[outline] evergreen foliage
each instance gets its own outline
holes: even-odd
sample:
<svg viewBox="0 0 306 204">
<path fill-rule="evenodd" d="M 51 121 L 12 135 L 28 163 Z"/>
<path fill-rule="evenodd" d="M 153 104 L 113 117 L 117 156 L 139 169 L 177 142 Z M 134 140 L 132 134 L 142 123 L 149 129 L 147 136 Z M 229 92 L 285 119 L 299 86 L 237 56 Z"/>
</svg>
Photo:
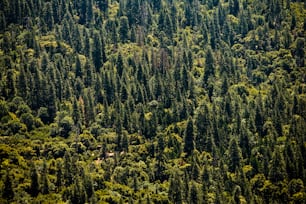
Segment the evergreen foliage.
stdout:
<svg viewBox="0 0 306 204">
<path fill-rule="evenodd" d="M 306 147 L 305 30 L 305 1 L 257 0 L 154 0 L 150 1 L 136 0 L 1 0 L 0 6 L 0 203 L 304 203 L 306 199 L 305 182 Z"/>
</svg>

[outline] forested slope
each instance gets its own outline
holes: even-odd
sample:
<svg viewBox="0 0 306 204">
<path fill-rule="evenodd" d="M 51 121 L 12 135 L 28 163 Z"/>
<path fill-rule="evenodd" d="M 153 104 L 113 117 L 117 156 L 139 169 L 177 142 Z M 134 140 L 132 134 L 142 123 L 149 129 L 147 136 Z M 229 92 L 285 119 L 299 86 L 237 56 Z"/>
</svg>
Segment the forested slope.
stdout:
<svg viewBox="0 0 306 204">
<path fill-rule="evenodd" d="M 83 0 L 0 0 L 0 203 L 221 203 L 304 203 L 306 199 L 305 185 L 306 179 L 306 91 L 305 48 L 306 2 L 282 0 Z"/>
</svg>

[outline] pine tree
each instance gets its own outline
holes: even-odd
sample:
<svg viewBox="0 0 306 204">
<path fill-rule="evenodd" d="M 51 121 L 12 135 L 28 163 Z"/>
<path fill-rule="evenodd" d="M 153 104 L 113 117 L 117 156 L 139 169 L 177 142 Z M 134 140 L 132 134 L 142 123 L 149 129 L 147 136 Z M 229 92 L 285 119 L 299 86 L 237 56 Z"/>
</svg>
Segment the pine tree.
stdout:
<svg viewBox="0 0 306 204">
<path fill-rule="evenodd" d="M 187 122 L 187 126 L 184 134 L 184 152 L 185 152 L 187 157 L 191 155 L 194 149 L 194 131 L 193 122 L 191 117 L 189 117 Z"/>
<path fill-rule="evenodd" d="M 202 199 L 203 203 L 208 203 L 208 193 L 211 183 L 211 174 L 207 165 L 205 165 L 201 176 L 202 186 Z"/>
<path fill-rule="evenodd" d="M 41 190 L 42 194 L 48 194 L 49 192 L 49 187 L 48 172 L 47 164 L 46 160 L 44 160 L 43 165 L 41 177 L 42 185 L 41 184 L 42 189 Z"/>
<path fill-rule="evenodd" d="M 176 170 L 172 176 L 170 180 L 170 183 L 168 193 L 169 200 L 174 203 L 180 204 L 183 203 L 182 198 L 182 191 L 181 193 L 182 188 L 182 184 L 181 179 L 177 170 Z"/>
<path fill-rule="evenodd" d="M 123 58 L 121 52 L 119 52 L 117 59 L 116 66 L 117 70 L 117 74 L 118 73 L 121 78 L 124 70 L 124 65 Z"/>
<path fill-rule="evenodd" d="M 27 99 L 29 93 L 28 89 L 27 76 L 25 72 L 24 66 L 21 66 L 20 75 L 19 73 L 18 82 L 18 86 L 17 84 L 18 90 L 18 96 L 22 97 L 23 99 Z"/>
<path fill-rule="evenodd" d="M 49 86 L 48 87 L 47 102 L 46 106 L 47 106 L 48 117 L 49 116 L 47 123 L 48 122 L 50 123 L 53 122 L 56 115 L 57 110 L 56 101 L 56 95 L 54 85 L 54 83 L 50 82 Z"/>
<path fill-rule="evenodd" d="M 7 78 L 6 76 L 7 92 L 7 97 L 10 99 L 14 98 L 16 94 L 15 76 L 13 69 L 8 69 L 7 73 L 6 74 Z"/>
<path fill-rule="evenodd" d="M 215 62 L 211 48 L 208 48 L 208 49 L 205 56 L 205 63 L 203 79 L 203 87 L 207 87 L 208 85 L 208 80 L 210 77 L 214 77 L 215 73 L 215 69 L 214 64 Z"/>
<path fill-rule="evenodd" d="M 81 115 L 79 106 L 78 102 L 74 97 L 73 103 L 73 107 L 72 118 L 74 122 L 74 125 L 78 125 L 77 126 L 82 124 Z"/>
<path fill-rule="evenodd" d="M 39 193 L 40 192 L 39 177 L 37 170 L 37 169 L 34 163 L 31 163 L 30 168 L 30 176 L 31 182 L 29 192 L 32 197 L 37 197 L 37 196 Z"/>
<path fill-rule="evenodd" d="M 229 0 L 229 6 L 230 14 L 237 16 L 237 15 L 239 11 L 239 0 Z"/>
<path fill-rule="evenodd" d="M 64 179 L 65 183 L 64 183 L 66 187 L 70 186 L 73 182 L 74 173 L 75 169 L 73 169 L 73 166 L 70 152 L 66 151 L 64 157 Z"/>
<path fill-rule="evenodd" d="M 98 6 L 104 14 L 105 18 L 108 14 L 109 2 L 109 0 L 98 0 L 96 1 Z"/>
<path fill-rule="evenodd" d="M 284 158 L 282 153 L 279 147 L 275 149 L 272 156 L 272 161 L 270 165 L 268 178 L 274 183 L 281 181 L 282 181 L 288 177 L 286 173 L 286 167 Z"/>
<path fill-rule="evenodd" d="M 14 197 L 14 193 L 12 183 L 12 181 L 9 175 L 9 173 L 7 170 L 4 182 L 4 188 L 2 193 L 3 193 L 2 197 L 8 201 L 8 204 Z"/>
<path fill-rule="evenodd" d="M 84 172 L 82 176 L 83 184 L 85 189 L 87 202 L 94 196 L 94 188 L 93 181 L 91 175 L 85 172 Z"/>
<path fill-rule="evenodd" d="M 129 147 L 129 143 L 127 134 L 123 134 L 122 142 L 121 147 L 122 145 L 122 150 L 126 152 L 128 152 Z"/>
<path fill-rule="evenodd" d="M 82 78 L 83 76 L 83 70 L 79 55 L 77 55 L 76 58 L 75 73 L 76 78 L 78 77 Z"/>
<path fill-rule="evenodd" d="M 62 161 L 58 160 L 56 164 L 57 171 L 56 172 L 56 182 L 55 184 L 57 188 L 57 192 L 60 192 L 62 188 L 63 184 L 63 174 L 62 167 L 63 169 Z"/>
<path fill-rule="evenodd" d="M 207 143 L 207 141 L 209 141 L 210 136 L 211 120 L 209 111 L 207 105 L 203 104 L 205 105 L 201 106 L 196 116 L 195 124 L 197 131 L 196 137 L 195 140 L 196 149 L 200 151 L 200 152 L 204 150 L 211 152 L 209 151 L 212 147 L 211 144 Z"/>
<path fill-rule="evenodd" d="M 196 186 L 196 182 L 192 181 L 192 182 L 189 194 L 189 202 L 187 203 L 193 204 L 197 204 L 201 203 L 200 200 L 200 198 L 197 185 Z"/>
<path fill-rule="evenodd" d="M 95 66 L 96 70 L 96 72 L 99 72 L 103 64 L 106 60 L 105 52 L 104 48 L 105 50 L 100 34 L 97 32 L 95 32 L 94 35 L 94 43 L 92 56 L 93 58 L 93 62 Z"/>
<path fill-rule="evenodd" d="M 45 24 L 46 24 L 46 28 L 45 32 L 50 31 L 54 28 L 53 8 L 51 4 L 51 2 L 47 2 L 44 7 L 43 11 L 44 17 L 43 19 Z"/>
<path fill-rule="evenodd" d="M 234 138 L 230 141 L 229 148 L 229 162 L 228 160 L 229 171 L 234 173 L 237 169 L 242 167 L 242 157 L 240 148 L 236 139 Z"/>
<path fill-rule="evenodd" d="M 296 62 L 299 67 L 304 67 L 305 63 L 305 50 L 304 52 L 305 46 L 305 39 L 303 38 L 297 38 L 296 43 L 295 55 L 296 57 Z"/>
<path fill-rule="evenodd" d="M 120 16 L 120 22 L 119 33 L 120 39 L 122 43 L 126 43 L 128 41 L 129 37 L 129 27 L 128 18 L 126 16 L 122 16 L 121 18 Z"/>
</svg>

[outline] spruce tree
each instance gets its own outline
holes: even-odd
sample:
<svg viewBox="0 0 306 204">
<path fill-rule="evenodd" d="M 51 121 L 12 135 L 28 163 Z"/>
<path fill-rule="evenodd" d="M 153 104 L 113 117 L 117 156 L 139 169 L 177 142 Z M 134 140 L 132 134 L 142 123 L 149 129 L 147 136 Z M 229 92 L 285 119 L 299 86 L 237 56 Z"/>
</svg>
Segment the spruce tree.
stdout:
<svg viewBox="0 0 306 204">
<path fill-rule="evenodd" d="M 170 183 L 168 193 L 169 200 L 174 203 L 180 204 L 183 203 L 182 196 L 182 185 L 181 178 L 180 178 L 178 170 L 176 170 L 173 174 L 170 180 Z"/>
<path fill-rule="evenodd" d="M 234 173 L 237 169 L 242 167 L 242 155 L 241 150 L 236 139 L 234 138 L 230 141 L 229 148 L 229 162 L 228 160 L 229 171 Z"/>
<path fill-rule="evenodd" d="M 41 173 L 42 188 L 41 190 L 42 194 L 48 194 L 49 192 L 49 184 L 48 173 L 48 169 L 46 160 L 43 161 L 42 175 Z"/>
<path fill-rule="evenodd" d="M 208 48 L 208 49 L 205 56 L 205 63 L 203 79 L 203 86 L 206 87 L 208 86 L 208 80 L 210 77 L 214 77 L 215 73 L 215 69 L 214 64 L 215 62 L 211 48 Z"/>
<path fill-rule="evenodd" d="M 189 194 L 189 199 L 188 203 L 193 204 L 200 204 L 201 202 L 200 203 L 200 198 L 197 185 L 196 186 L 196 182 L 192 181 L 192 182 Z"/>
<path fill-rule="evenodd" d="M 119 33 L 120 39 L 122 43 L 126 43 L 128 41 L 129 37 L 129 27 L 128 18 L 126 16 L 122 16 L 121 18 L 120 16 L 120 24 Z"/>
<path fill-rule="evenodd" d="M 272 161 L 270 165 L 268 178 L 274 183 L 281 181 L 282 181 L 288 177 L 286 173 L 286 167 L 284 158 L 282 153 L 279 147 L 275 149 L 272 156 Z"/>
<path fill-rule="evenodd" d="M 37 170 L 37 169 L 34 163 L 31 163 L 30 166 L 30 176 L 31 182 L 29 192 L 32 197 L 37 197 L 37 196 L 39 193 L 40 192 L 39 177 Z"/>
<path fill-rule="evenodd" d="M 193 122 L 191 117 L 189 117 L 187 122 L 187 126 L 185 130 L 184 137 L 184 152 L 185 152 L 187 157 L 191 155 L 194 149 L 194 129 Z"/>
<path fill-rule="evenodd" d="M 2 197 L 9 203 L 14 197 L 14 192 L 12 184 L 12 181 L 9 175 L 9 173 L 7 170 L 5 177 L 4 184 L 4 188 L 2 193 L 3 193 Z"/>
<path fill-rule="evenodd" d="M 8 99 L 13 99 L 16 94 L 16 87 L 15 83 L 16 83 L 14 71 L 13 69 L 8 69 L 7 73 L 6 74 L 7 78 L 6 76 L 7 91 L 7 95 Z"/>
</svg>

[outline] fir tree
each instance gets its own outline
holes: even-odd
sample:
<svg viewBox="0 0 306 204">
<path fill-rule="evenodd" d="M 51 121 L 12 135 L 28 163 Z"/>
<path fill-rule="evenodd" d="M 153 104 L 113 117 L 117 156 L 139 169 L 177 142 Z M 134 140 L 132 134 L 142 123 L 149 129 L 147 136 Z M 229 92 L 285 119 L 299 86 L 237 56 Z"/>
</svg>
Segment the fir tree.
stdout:
<svg viewBox="0 0 306 204">
<path fill-rule="evenodd" d="M 40 192 L 39 177 L 36 167 L 34 163 L 31 163 L 30 168 L 30 176 L 31 182 L 29 192 L 32 197 L 36 197 L 39 193 Z"/>
<path fill-rule="evenodd" d="M 14 193 L 12 183 L 12 181 L 9 175 L 9 172 L 7 171 L 4 182 L 4 186 L 3 193 L 2 197 L 9 203 L 14 197 Z"/>
<path fill-rule="evenodd" d="M 194 149 L 194 131 L 193 122 L 191 117 L 189 117 L 187 122 L 187 126 L 184 134 L 184 152 L 186 153 L 187 157 L 191 155 Z"/>
</svg>

